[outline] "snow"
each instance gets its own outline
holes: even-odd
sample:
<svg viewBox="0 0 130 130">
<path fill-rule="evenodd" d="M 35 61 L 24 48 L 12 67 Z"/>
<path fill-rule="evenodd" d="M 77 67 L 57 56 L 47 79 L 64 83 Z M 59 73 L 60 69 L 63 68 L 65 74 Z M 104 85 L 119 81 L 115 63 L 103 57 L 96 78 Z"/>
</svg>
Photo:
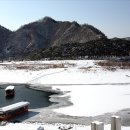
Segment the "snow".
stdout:
<svg viewBox="0 0 130 130">
<path fill-rule="evenodd" d="M 67 115 L 78 116 L 94 116 L 103 114 L 109 112 L 115 112 L 122 109 L 126 108 L 130 108 L 129 100 L 130 98 L 130 89 L 129 85 L 83 85 L 85 86 L 77 85 L 73 85 L 71 86 L 62 86 L 62 91 L 70 91 L 69 96 L 70 96 L 70 100 L 74 105 L 68 107 L 56 109 L 55 111 L 61 113 L 63 113 Z M 55 86 L 52 88 L 56 89 L 61 87 L 60 86 Z"/>
<path fill-rule="evenodd" d="M 69 100 L 73 103 L 73 105 L 65 107 L 61 107 L 53 110 L 55 112 L 61 113 L 66 115 L 75 116 L 94 116 L 103 114 L 109 112 L 115 112 L 126 108 L 130 108 L 129 100 L 130 98 L 130 86 L 129 88 L 130 80 L 130 71 L 128 70 L 122 70 L 118 69 L 115 71 L 111 71 L 105 70 L 99 66 L 95 65 L 94 61 L 90 60 L 72 61 L 38 61 L 12 62 L 5 62 L 2 64 L 11 65 L 13 69 L 5 68 L 1 63 L 0 68 L 0 83 L 21 83 L 40 84 L 52 86 L 52 89 L 56 90 L 60 90 L 64 92 L 65 92 L 65 94 L 61 96 L 64 97 L 69 96 Z M 15 69 L 13 68 L 13 64 L 19 64 L 17 65 L 24 64 L 30 64 L 30 66 L 34 64 L 38 65 L 42 64 L 42 66 L 45 64 L 65 64 L 65 68 L 53 68 L 37 70 L 23 69 Z M 22 130 L 22 125 L 24 130 L 24 125 L 26 126 L 26 130 L 27 130 L 30 124 L 9 124 L 5 126 L 0 126 L 0 130 L 5 130 L 11 127 L 12 127 L 13 130 L 17 129 L 20 125 L 21 130 Z M 33 123 L 30 127 L 30 128 L 34 129 L 38 127 L 35 125 L 37 127 L 33 128 Z M 123 127 L 123 130 L 127 130 L 129 128 Z M 89 130 L 90 128 L 84 129 Z M 49 128 L 46 129 L 49 130 Z"/>
<path fill-rule="evenodd" d="M 75 129 L 86 130 L 90 130 L 90 126 L 85 126 L 70 124 L 69 125 L 63 124 L 65 125 L 61 124 L 54 124 L 56 125 L 50 124 L 30 124 L 18 123 L 12 124 L 14 123 L 10 123 L 5 126 L 0 126 L 0 130 L 10 130 L 8 129 L 17 130 L 36 130 L 40 127 L 43 127 L 44 129 L 45 130 L 53 130 L 51 129 L 56 130 L 60 130 L 59 127 L 63 128 L 61 127 L 63 127 L 67 129 L 68 128 L 71 126 L 73 128 L 70 130 L 77 130 Z"/>
<path fill-rule="evenodd" d="M 23 102 L 14 103 L 16 104 L 9 105 L 5 107 L 0 108 L 0 111 L 3 112 L 9 111 L 12 110 L 16 110 L 18 108 L 23 107 L 29 105 L 29 102 L 21 101 Z"/>
<path fill-rule="evenodd" d="M 123 83 L 128 83 L 130 79 L 125 76 L 129 74 L 129 71 L 123 72 L 124 71 L 113 72 L 115 73 L 111 72 L 105 72 L 101 71 L 97 73 L 93 73 L 87 72 L 89 73 L 82 72 L 75 69 L 76 70 L 71 70 L 71 69 L 69 70 L 65 70 L 59 73 L 56 73 L 52 75 L 46 76 L 42 78 L 42 77 L 36 81 L 37 83 L 52 84 L 65 84 L 63 85 L 70 84 L 106 84 Z M 57 70 L 58 72 L 58 69 Z"/>
<path fill-rule="evenodd" d="M 10 130 L 8 129 L 15 130 L 38 130 L 39 127 L 43 127 L 44 129 L 45 130 L 60 130 L 59 128 L 61 127 L 62 128 L 63 126 L 64 130 L 66 130 L 71 127 L 71 129 L 69 130 L 91 130 L 91 126 L 87 126 L 72 124 L 40 124 L 36 123 L 32 124 L 34 123 L 29 124 L 25 123 L 27 124 L 23 123 L 14 123 L 16 124 L 12 123 L 10 123 L 4 126 L 0 126 L 0 130 Z M 110 130 L 110 125 L 104 125 L 104 130 Z M 129 127 L 121 127 L 121 130 L 129 130 Z"/>
<path fill-rule="evenodd" d="M 13 124 L 15 123 L 10 123 L 4 126 L 0 126 L 0 130 L 10 130 L 8 129 L 13 130 L 37 130 L 40 126 L 35 124 L 31 124 L 17 123 Z"/>
<path fill-rule="evenodd" d="M 12 90 L 16 87 L 15 86 L 11 86 L 11 85 L 5 88 L 7 89 L 4 90 Z"/>
</svg>

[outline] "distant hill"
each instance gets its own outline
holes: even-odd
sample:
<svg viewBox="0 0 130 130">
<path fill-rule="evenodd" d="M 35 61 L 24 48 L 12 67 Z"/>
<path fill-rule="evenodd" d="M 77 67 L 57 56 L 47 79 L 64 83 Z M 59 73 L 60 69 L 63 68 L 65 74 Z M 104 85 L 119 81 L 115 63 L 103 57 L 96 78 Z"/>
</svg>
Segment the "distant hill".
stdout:
<svg viewBox="0 0 130 130">
<path fill-rule="evenodd" d="M 111 39 L 114 40 L 121 40 L 119 39 L 124 40 L 130 41 L 130 37 L 121 38 L 115 37 Z"/>
<path fill-rule="evenodd" d="M 72 43 L 62 44 L 58 46 L 53 46 L 41 51 L 34 53 L 31 55 L 29 55 L 29 59 L 31 59 L 33 60 L 46 58 L 51 59 L 77 59 L 81 58 L 92 59 L 102 59 L 104 57 L 126 57 L 127 60 L 129 55 L 129 60 L 130 58 L 130 41 L 125 40 L 121 39 L 115 39 L 117 40 L 109 39 L 100 39 L 100 40 L 85 42 L 87 43 L 80 43 L 82 44 L 76 43 Z"/>
<path fill-rule="evenodd" d="M 130 41 L 130 37 L 125 37 L 127 38 L 122 38 L 129 41 Z"/>
</svg>

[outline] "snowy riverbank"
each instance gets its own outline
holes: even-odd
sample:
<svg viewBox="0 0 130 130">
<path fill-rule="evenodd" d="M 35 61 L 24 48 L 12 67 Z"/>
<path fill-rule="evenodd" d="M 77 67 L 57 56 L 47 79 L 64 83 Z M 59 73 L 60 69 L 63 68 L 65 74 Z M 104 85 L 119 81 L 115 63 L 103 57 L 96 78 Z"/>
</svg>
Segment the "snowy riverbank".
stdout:
<svg viewBox="0 0 130 130">
<path fill-rule="evenodd" d="M 87 60 L 80 61 L 35 61 L 26 62 L 28 61 L 22 62 L 5 62 L 0 64 L 0 83 L 20 83 L 29 84 L 36 89 L 40 89 L 48 91 L 52 90 L 59 91 L 63 92 L 63 95 L 53 95 L 50 100 L 60 103 L 57 105 L 51 106 L 48 108 L 31 110 L 29 111 L 37 112 L 38 114 L 29 118 L 30 119 L 22 120 L 25 122 L 35 122 L 60 123 L 58 122 L 65 123 L 69 123 L 84 124 L 88 125 L 94 120 L 104 121 L 105 123 L 109 123 L 111 115 L 115 114 L 122 116 L 122 125 L 130 125 L 129 119 L 130 107 L 129 101 L 130 95 L 130 87 L 129 89 L 130 81 L 130 73 L 129 69 L 124 69 L 108 70 L 96 64 L 95 61 Z"/>
</svg>

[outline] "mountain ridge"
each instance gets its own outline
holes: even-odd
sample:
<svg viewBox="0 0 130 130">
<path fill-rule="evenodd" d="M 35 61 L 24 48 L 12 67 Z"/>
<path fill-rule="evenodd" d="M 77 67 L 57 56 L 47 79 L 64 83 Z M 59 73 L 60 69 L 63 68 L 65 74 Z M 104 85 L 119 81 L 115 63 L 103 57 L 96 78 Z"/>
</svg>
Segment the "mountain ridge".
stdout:
<svg viewBox="0 0 130 130">
<path fill-rule="evenodd" d="M 22 26 L 18 29 L 15 31 L 11 31 L 1 26 L 0 27 L 0 59 L 11 59 L 15 60 L 30 59 L 36 59 L 49 58 L 49 55 L 52 59 L 55 58 L 59 57 L 66 58 L 71 58 L 83 56 L 93 57 L 98 56 L 128 56 L 130 53 L 130 42 L 129 37 L 127 38 L 118 38 L 108 39 L 107 36 L 98 29 L 92 25 L 86 24 L 81 25 L 75 21 L 71 22 L 67 21 L 57 21 L 49 17 L 45 17 L 41 19 Z"/>
<path fill-rule="evenodd" d="M 23 55 L 28 53 L 28 54 L 32 52 L 38 51 L 39 49 L 43 49 L 52 46 L 57 46 L 61 44 L 72 43 L 76 42 L 81 43 L 87 42 L 93 40 L 97 40 L 102 38 L 106 38 L 105 34 L 104 34 L 99 30 L 91 25 L 81 25 L 74 21 L 75 22 L 63 21 L 57 21 L 49 17 L 44 17 L 44 18 L 34 22 L 21 26 L 20 28 L 13 32 L 9 32 L 11 33 L 5 37 L 6 40 L 0 39 L 2 41 L 2 45 L 1 48 L 2 52 L 1 55 L 3 55 L 5 59 L 11 57 L 15 58 L 19 57 L 23 57 Z M 1 35 L 4 33 L 2 32 L 0 34 Z"/>
</svg>

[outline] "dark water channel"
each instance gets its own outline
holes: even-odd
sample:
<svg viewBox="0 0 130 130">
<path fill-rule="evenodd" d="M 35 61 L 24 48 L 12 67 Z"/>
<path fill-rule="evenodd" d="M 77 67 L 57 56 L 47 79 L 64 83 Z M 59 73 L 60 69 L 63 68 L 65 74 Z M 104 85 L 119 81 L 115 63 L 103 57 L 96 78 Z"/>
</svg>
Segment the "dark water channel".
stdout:
<svg viewBox="0 0 130 130">
<path fill-rule="evenodd" d="M 15 87 L 15 96 L 11 98 L 6 98 L 5 95 L 5 88 L 10 85 L 11 85 L 13 84 L 3 84 L 5 85 L 0 85 L 0 107 L 2 107 L 15 103 L 22 101 L 29 101 L 30 103 L 29 108 L 33 109 L 47 107 L 53 104 L 52 103 L 52 102 L 49 101 L 49 96 L 53 94 L 49 92 L 39 91 L 28 88 L 30 86 L 24 85 L 20 85 L 22 84 L 16 85 L 14 85 Z"/>
</svg>

